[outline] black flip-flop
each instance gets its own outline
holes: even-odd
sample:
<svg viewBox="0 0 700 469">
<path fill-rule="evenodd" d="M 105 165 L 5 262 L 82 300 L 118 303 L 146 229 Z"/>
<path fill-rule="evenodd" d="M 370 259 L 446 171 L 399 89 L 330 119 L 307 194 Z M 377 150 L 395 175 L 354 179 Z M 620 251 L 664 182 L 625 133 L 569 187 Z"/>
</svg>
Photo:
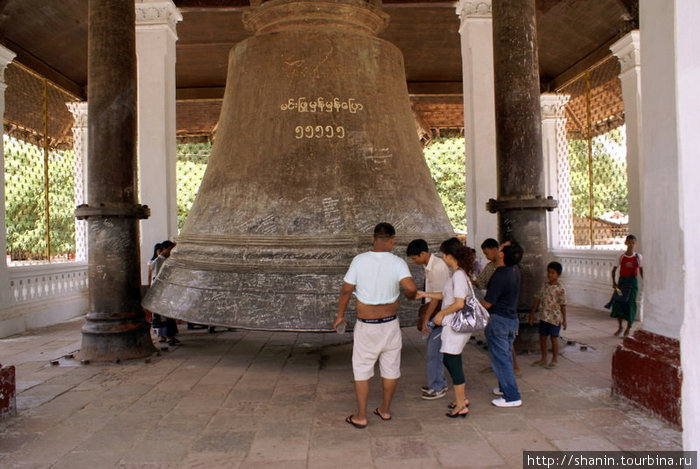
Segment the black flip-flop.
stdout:
<svg viewBox="0 0 700 469">
<path fill-rule="evenodd" d="M 451 403 L 446 406 L 450 409 L 455 409 L 457 406 L 453 403 Z M 465 407 L 469 408 L 470 403 L 469 403 L 465 405 Z"/>
<path fill-rule="evenodd" d="M 392 417 L 391 416 L 387 417 L 382 416 L 380 412 L 379 413 L 379 408 L 375 408 L 374 412 L 373 413 L 378 416 L 379 416 L 381 420 L 386 421 L 388 421 L 392 419 Z"/>
<path fill-rule="evenodd" d="M 346 422 L 356 428 L 360 429 L 364 429 L 367 425 L 368 424 L 361 424 L 354 422 L 352 418 L 353 416 L 352 414 L 345 419 Z"/>
</svg>

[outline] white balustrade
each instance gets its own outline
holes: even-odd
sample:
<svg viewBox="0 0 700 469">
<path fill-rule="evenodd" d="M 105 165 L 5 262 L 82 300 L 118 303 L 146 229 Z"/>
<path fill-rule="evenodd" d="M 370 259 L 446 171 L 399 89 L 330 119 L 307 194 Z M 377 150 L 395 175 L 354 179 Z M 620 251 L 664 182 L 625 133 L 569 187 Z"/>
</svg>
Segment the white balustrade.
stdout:
<svg viewBox="0 0 700 469">
<path fill-rule="evenodd" d="M 18 304 L 36 300 L 62 296 L 71 293 L 86 290 L 88 286 L 87 263 L 57 263 L 40 265 L 9 267 L 10 292 L 9 299 L 10 304 Z"/>
<path fill-rule="evenodd" d="M 581 248 L 583 249 L 564 249 L 552 250 L 551 254 L 562 264 L 563 269 L 562 282 L 565 286 L 569 304 L 590 307 L 596 309 L 603 309 L 603 305 L 609 300 L 612 291 L 611 284 L 611 270 L 615 266 L 622 250 Z"/>
</svg>

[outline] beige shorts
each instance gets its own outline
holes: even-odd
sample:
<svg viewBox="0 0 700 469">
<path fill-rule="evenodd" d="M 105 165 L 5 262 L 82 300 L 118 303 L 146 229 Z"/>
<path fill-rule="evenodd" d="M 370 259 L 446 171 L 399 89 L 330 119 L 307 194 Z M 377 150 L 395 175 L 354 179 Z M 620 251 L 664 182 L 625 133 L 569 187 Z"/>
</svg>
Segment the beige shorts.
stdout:
<svg viewBox="0 0 700 469">
<path fill-rule="evenodd" d="M 353 336 L 353 354 L 352 359 L 354 379 L 360 381 L 368 380 L 374 376 L 374 365 L 379 359 L 380 373 L 383 378 L 396 379 L 400 377 L 400 370 L 402 339 L 398 319 L 389 322 L 377 324 L 364 323 L 358 320 L 355 325 Z"/>
</svg>

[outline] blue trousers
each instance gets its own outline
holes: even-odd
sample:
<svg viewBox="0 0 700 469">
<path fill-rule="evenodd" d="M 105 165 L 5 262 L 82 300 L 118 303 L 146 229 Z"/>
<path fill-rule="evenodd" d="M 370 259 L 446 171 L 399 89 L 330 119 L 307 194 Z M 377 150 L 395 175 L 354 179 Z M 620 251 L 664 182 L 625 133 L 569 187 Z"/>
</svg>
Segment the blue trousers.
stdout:
<svg viewBox="0 0 700 469">
<path fill-rule="evenodd" d="M 441 339 L 442 326 L 435 326 L 428 336 L 426 343 L 427 366 L 426 367 L 428 387 L 433 390 L 438 391 L 446 387 L 447 383 L 443 367 L 443 355 L 440 351 L 442 342 Z"/>
<path fill-rule="evenodd" d="M 519 327 L 519 322 L 518 318 L 508 318 L 492 313 L 485 331 L 489 354 L 493 370 L 497 377 L 500 389 L 503 392 L 505 401 L 515 401 L 521 399 L 517 384 L 513 370 L 512 353 L 513 342 Z"/>
</svg>

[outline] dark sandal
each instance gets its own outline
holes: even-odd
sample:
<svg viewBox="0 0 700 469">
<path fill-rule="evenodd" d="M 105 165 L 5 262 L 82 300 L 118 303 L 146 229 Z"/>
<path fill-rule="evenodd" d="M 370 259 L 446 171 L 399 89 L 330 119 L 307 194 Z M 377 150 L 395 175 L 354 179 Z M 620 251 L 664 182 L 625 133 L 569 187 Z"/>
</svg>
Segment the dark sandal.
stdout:
<svg viewBox="0 0 700 469">
<path fill-rule="evenodd" d="M 447 417 L 452 418 L 459 418 L 457 417 L 465 418 L 469 413 L 469 411 L 468 406 L 465 405 L 464 407 L 457 412 L 453 413 L 449 412 L 445 414 Z M 464 410 L 468 411 L 464 413 L 460 413 Z"/>
<path fill-rule="evenodd" d="M 455 409 L 457 407 L 456 404 L 452 403 L 451 403 L 446 406 L 450 409 Z M 470 402 L 467 402 L 464 406 L 468 408 L 470 406 Z"/>
<path fill-rule="evenodd" d="M 386 421 L 388 421 L 392 419 L 392 417 L 391 416 L 387 417 L 385 417 L 379 412 L 379 408 L 375 408 L 374 412 L 373 413 L 378 416 L 379 416 L 381 420 Z"/>
<path fill-rule="evenodd" d="M 349 415 L 345 420 L 346 422 L 356 428 L 360 429 L 364 429 L 367 425 L 368 424 L 359 424 L 357 423 L 352 419 L 353 415 Z"/>
</svg>

